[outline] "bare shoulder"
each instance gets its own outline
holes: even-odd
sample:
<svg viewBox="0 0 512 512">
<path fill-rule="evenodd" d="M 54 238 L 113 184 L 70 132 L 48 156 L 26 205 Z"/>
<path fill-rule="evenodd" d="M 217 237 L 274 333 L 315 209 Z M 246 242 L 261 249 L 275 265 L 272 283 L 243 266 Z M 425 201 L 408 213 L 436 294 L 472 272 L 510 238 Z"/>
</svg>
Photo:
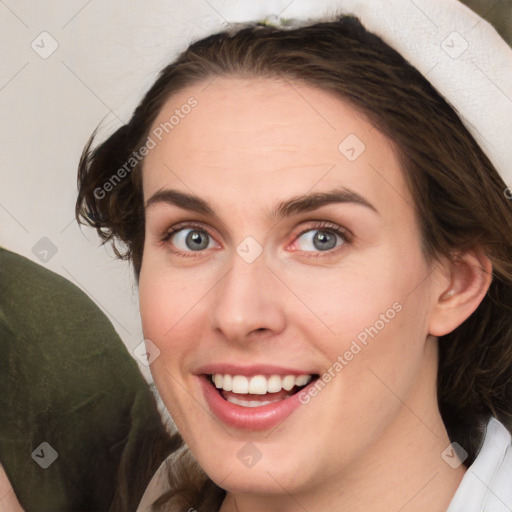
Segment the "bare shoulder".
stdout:
<svg viewBox="0 0 512 512">
<path fill-rule="evenodd" d="M 21 506 L 18 501 L 10 482 L 2 466 L 0 464 L 0 512 L 25 512 Z"/>
</svg>

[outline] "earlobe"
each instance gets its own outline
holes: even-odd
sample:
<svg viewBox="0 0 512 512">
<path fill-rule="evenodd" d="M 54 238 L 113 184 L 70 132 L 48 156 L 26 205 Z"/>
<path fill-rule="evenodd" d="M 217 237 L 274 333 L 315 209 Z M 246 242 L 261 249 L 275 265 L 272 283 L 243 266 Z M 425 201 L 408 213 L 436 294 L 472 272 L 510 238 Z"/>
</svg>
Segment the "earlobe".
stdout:
<svg viewBox="0 0 512 512">
<path fill-rule="evenodd" d="M 492 264 L 489 258 L 481 249 L 470 251 L 454 259 L 449 263 L 450 281 L 449 286 L 440 291 L 434 304 L 429 323 L 429 334 L 436 336 L 442 336 L 451 332 L 459 326 L 477 309 L 487 292 L 492 280 Z"/>
</svg>

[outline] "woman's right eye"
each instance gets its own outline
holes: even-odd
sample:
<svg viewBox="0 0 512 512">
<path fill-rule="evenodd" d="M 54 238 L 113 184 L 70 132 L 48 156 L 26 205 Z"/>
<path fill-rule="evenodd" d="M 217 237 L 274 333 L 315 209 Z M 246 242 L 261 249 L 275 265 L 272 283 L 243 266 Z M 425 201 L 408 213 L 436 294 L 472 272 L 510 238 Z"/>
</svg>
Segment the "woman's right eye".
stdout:
<svg viewBox="0 0 512 512">
<path fill-rule="evenodd" d="M 196 228 L 192 228 L 182 228 L 168 233 L 164 240 L 170 243 L 180 252 L 196 252 L 215 247 L 216 245 L 212 237 L 204 230 Z"/>
</svg>

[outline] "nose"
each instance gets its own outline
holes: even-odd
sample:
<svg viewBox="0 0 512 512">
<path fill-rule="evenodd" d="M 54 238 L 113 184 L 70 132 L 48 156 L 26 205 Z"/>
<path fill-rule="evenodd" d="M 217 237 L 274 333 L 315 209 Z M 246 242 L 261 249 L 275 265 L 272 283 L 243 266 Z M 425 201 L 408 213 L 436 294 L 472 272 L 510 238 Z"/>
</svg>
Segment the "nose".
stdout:
<svg viewBox="0 0 512 512">
<path fill-rule="evenodd" d="M 212 326 L 215 331 L 222 333 L 225 339 L 232 343 L 243 344 L 254 339 L 277 334 L 283 331 L 286 325 L 286 318 L 283 301 L 279 299 L 284 298 L 283 291 L 279 286 L 279 282 L 266 265 L 263 253 L 256 261 L 248 263 L 235 253 L 233 257 L 231 270 L 224 277 L 215 289 L 212 299 L 213 303 Z"/>
</svg>

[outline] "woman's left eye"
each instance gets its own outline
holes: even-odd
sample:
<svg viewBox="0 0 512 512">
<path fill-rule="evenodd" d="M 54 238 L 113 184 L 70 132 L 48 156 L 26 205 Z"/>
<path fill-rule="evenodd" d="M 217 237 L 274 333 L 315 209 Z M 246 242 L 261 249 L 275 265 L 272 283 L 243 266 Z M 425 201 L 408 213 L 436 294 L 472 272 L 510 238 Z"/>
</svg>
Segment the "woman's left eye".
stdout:
<svg viewBox="0 0 512 512">
<path fill-rule="evenodd" d="M 314 228 L 303 232 L 296 240 L 297 247 L 295 249 L 308 252 L 314 251 L 327 252 L 348 242 L 346 234 L 342 232 L 339 228 Z"/>
</svg>

